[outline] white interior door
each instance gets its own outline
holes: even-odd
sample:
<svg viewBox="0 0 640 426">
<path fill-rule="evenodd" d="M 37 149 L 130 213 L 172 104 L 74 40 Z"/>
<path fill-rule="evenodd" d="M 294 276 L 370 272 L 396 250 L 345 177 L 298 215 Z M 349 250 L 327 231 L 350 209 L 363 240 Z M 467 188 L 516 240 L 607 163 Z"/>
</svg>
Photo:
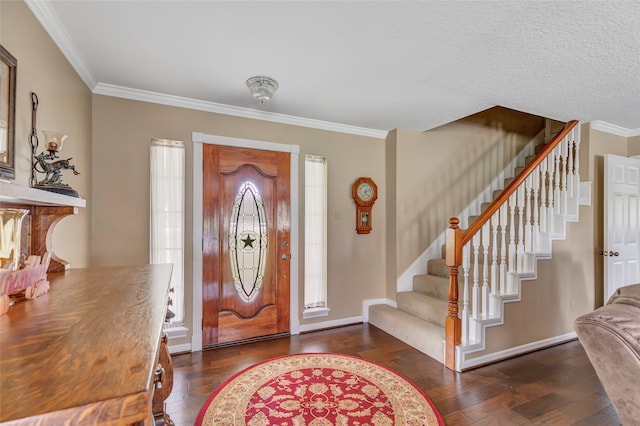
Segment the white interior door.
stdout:
<svg viewBox="0 0 640 426">
<path fill-rule="evenodd" d="M 632 158 L 606 154 L 604 167 L 605 177 L 604 191 L 605 197 L 604 215 L 605 229 L 603 253 L 604 257 L 605 293 L 604 297 L 605 303 L 612 294 L 620 287 L 640 282 L 640 247 L 639 243 L 640 205 L 640 160 Z"/>
</svg>

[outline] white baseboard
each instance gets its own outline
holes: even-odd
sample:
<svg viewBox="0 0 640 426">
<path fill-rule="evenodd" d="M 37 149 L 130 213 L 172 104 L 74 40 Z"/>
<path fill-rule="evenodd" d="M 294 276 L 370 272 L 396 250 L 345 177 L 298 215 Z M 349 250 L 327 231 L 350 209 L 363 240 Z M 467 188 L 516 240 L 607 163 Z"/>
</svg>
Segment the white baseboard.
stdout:
<svg viewBox="0 0 640 426">
<path fill-rule="evenodd" d="M 191 344 L 185 343 L 187 344 L 169 345 L 169 350 L 170 354 L 176 354 L 180 353 L 191 352 Z"/>
<path fill-rule="evenodd" d="M 356 316 L 354 317 L 346 318 L 335 320 L 314 323 L 312 324 L 300 325 L 300 332 L 306 332 L 318 330 L 322 329 L 331 328 L 348 325 L 355 324 L 363 322 L 363 316 Z"/>
<path fill-rule="evenodd" d="M 464 354 L 457 353 L 456 360 L 458 365 L 457 371 L 462 371 L 483 365 L 496 362 L 541 349 L 570 341 L 577 338 L 576 332 L 570 332 L 565 334 L 522 345 L 493 353 L 485 355 L 468 360 L 463 360 Z"/>
<path fill-rule="evenodd" d="M 178 326 L 176 327 L 166 327 L 163 329 L 169 339 L 169 340 L 174 339 L 186 338 L 188 336 L 189 330 L 187 327 L 182 326 Z"/>
</svg>

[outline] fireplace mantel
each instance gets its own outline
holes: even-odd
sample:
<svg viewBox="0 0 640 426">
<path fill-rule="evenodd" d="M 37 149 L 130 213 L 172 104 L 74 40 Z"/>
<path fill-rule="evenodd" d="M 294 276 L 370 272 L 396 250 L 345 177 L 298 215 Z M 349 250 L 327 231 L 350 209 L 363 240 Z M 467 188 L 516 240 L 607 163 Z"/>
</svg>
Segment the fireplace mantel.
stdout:
<svg viewBox="0 0 640 426">
<path fill-rule="evenodd" d="M 0 203 L 40 206 L 67 206 L 83 208 L 86 207 L 86 200 L 83 199 L 55 193 L 33 188 L 4 182 L 0 181 Z"/>
<path fill-rule="evenodd" d="M 66 216 L 77 214 L 79 208 L 86 208 L 86 200 L 78 198 L 0 181 L 0 207 L 29 209 L 30 213 L 23 222 L 21 241 L 21 257 L 26 258 L 29 254 L 42 255 L 48 251 L 51 255 L 51 261 L 48 272 L 60 272 L 70 268 L 68 262 L 56 256 L 52 246 L 53 234 L 56 224 Z"/>
</svg>

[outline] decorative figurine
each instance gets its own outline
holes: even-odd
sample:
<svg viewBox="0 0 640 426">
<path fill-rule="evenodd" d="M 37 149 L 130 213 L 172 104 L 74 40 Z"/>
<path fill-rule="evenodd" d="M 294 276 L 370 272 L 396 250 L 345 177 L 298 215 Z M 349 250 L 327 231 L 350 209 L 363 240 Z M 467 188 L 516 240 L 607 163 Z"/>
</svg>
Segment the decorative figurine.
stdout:
<svg viewBox="0 0 640 426">
<path fill-rule="evenodd" d="M 62 170 L 72 170 L 75 176 L 80 174 L 70 162 L 71 158 L 61 159 L 57 156 L 57 152 L 61 150 L 64 142 L 68 136 L 57 132 L 43 131 L 46 141 L 47 152 L 44 151 L 34 157 L 34 161 L 33 167 L 37 172 L 46 174 L 44 178 L 33 186 L 36 188 L 71 196 L 78 197 L 78 193 L 68 185 L 63 183 L 61 174 Z"/>
<path fill-rule="evenodd" d="M 61 171 L 66 170 L 72 170 L 75 176 L 80 174 L 71 163 L 72 158 L 60 159 L 57 154 L 62 148 L 64 141 L 69 137 L 65 134 L 51 131 L 44 131 L 46 150 L 37 155 L 38 140 L 36 126 L 36 115 L 38 104 L 38 99 L 36 94 L 32 92 L 32 118 L 31 149 L 32 167 L 30 185 L 35 188 L 71 196 L 78 197 L 78 192 L 62 181 Z M 36 177 L 36 172 L 45 175 L 44 179 L 38 181 Z"/>
</svg>

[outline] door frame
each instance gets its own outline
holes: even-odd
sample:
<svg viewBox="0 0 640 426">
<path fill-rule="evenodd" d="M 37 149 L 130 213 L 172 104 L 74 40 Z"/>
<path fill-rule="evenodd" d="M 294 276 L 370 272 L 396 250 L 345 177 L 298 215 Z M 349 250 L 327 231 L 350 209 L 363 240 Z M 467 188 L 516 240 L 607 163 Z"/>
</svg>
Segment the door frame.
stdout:
<svg viewBox="0 0 640 426">
<path fill-rule="evenodd" d="M 299 334 L 300 324 L 299 325 L 298 294 L 299 264 L 298 260 L 299 248 L 298 174 L 300 149 L 298 145 L 277 143 L 212 135 L 196 132 L 192 132 L 193 150 L 193 193 L 192 197 L 193 205 L 193 260 L 192 264 L 193 284 L 192 290 L 193 294 L 193 319 L 191 335 L 191 351 L 201 351 L 203 346 L 202 337 L 202 243 L 203 209 L 202 205 L 203 187 L 202 183 L 203 175 L 203 144 L 207 144 L 290 153 L 290 213 L 291 217 L 290 230 L 290 246 L 293 260 L 290 264 L 290 331 L 292 335 Z"/>
</svg>

